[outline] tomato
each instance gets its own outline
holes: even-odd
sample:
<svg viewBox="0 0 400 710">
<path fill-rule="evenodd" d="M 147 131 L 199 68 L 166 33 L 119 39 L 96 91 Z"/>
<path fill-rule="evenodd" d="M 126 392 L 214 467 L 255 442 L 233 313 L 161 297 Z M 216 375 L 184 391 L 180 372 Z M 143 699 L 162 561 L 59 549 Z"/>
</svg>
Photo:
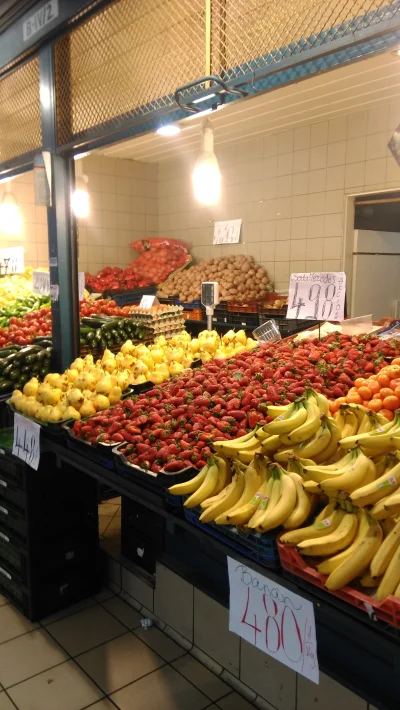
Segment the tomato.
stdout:
<svg viewBox="0 0 400 710">
<path fill-rule="evenodd" d="M 354 393 L 348 394 L 345 399 L 347 403 L 352 404 L 360 404 L 364 403 L 360 395 L 356 392 Z"/>
<path fill-rule="evenodd" d="M 389 374 L 382 373 L 377 376 L 377 380 L 380 386 L 383 387 L 389 387 L 390 383 L 390 379 L 388 375 Z"/>
<path fill-rule="evenodd" d="M 364 404 L 369 409 L 374 412 L 378 412 L 382 410 L 383 406 L 383 404 L 382 400 L 378 399 L 372 399 Z"/>
<path fill-rule="evenodd" d="M 400 407 L 400 401 L 398 397 L 394 395 L 390 396 L 388 396 L 383 399 L 383 405 L 384 409 L 390 410 L 393 411 Z"/>
<path fill-rule="evenodd" d="M 370 400 L 372 397 L 372 393 L 368 386 L 363 386 L 358 389 L 358 394 L 362 400 Z"/>
<path fill-rule="evenodd" d="M 380 412 L 380 414 L 390 421 L 393 421 L 394 417 L 394 412 L 388 409 L 381 409 Z"/>
</svg>

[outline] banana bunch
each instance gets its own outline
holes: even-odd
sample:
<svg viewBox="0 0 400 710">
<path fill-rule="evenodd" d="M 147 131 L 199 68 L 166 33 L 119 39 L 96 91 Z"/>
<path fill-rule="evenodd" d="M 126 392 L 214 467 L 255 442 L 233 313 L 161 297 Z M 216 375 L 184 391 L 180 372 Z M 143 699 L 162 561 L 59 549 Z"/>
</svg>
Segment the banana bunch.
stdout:
<svg viewBox="0 0 400 710">
<path fill-rule="evenodd" d="M 184 504 L 188 508 L 198 507 L 203 501 L 213 496 L 218 496 L 226 487 L 232 479 L 231 471 L 228 462 L 224 459 L 218 456 L 214 456 L 209 458 L 207 463 L 198 474 L 198 475 L 188 481 L 182 483 L 176 484 L 169 488 L 169 492 L 174 495 L 189 495 Z"/>
<path fill-rule="evenodd" d="M 393 421 L 389 421 L 381 415 L 370 412 L 365 412 L 361 417 L 360 405 L 354 405 L 350 413 L 346 410 L 352 405 L 341 405 L 337 414 L 337 423 L 340 428 L 344 416 L 347 423 L 342 427 L 342 437 L 340 441 L 340 447 L 346 449 L 359 445 L 367 456 L 374 456 L 386 453 L 390 450 L 400 449 L 400 410 L 396 411 Z M 356 422 L 353 420 L 358 417 L 359 426 L 356 429 Z M 349 416 L 352 416 L 352 425 L 349 424 Z M 345 412 L 341 411 L 344 406 Z"/>
<path fill-rule="evenodd" d="M 316 486 L 313 490 L 322 492 L 329 496 L 333 496 L 342 491 L 351 493 L 361 487 L 371 484 L 375 481 L 376 471 L 374 462 L 365 455 L 360 447 L 356 446 L 345 454 L 342 458 L 332 464 L 322 465 L 305 465 L 304 472 L 305 479 L 313 482 Z"/>
</svg>

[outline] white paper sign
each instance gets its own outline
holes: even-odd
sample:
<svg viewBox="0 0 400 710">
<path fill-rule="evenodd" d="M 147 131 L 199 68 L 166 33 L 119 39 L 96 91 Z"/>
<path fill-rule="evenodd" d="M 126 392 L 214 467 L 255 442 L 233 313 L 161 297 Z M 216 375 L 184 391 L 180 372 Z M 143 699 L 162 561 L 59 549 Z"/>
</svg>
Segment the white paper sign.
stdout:
<svg viewBox="0 0 400 710">
<path fill-rule="evenodd" d="M 230 589 L 229 630 L 237 634 L 267 654 L 314 682 L 319 684 L 319 673 L 314 612 L 313 604 L 282 586 L 255 572 L 248 567 L 229 557 L 227 557 Z"/>
<path fill-rule="evenodd" d="M 81 301 L 84 299 L 85 281 L 85 273 L 83 272 L 78 272 L 78 283 L 79 297 L 79 301 Z"/>
<path fill-rule="evenodd" d="M 57 302 L 59 298 L 59 285 L 57 284 L 52 284 L 50 287 L 50 298 L 51 302 Z"/>
<path fill-rule="evenodd" d="M 40 460 L 40 425 L 15 412 L 14 417 L 14 437 L 12 453 L 37 471 Z"/>
<path fill-rule="evenodd" d="M 139 306 L 139 307 L 147 309 L 149 309 L 160 304 L 156 296 L 152 295 L 143 295 L 141 299 Z"/>
<path fill-rule="evenodd" d="M 229 244 L 238 243 L 240 240 L 241 227 L 242 223 L 242 219 L 236 219 L 238 220 L 222 221 L 215 222 L 214 231 L 213 244 Z"/>
<path fill-rule="evenodd" d="M 0 276 L 11 274 L 18 274 L 24 272 L 24 247 L 12 247 L 8 248 L 0 249 Z"/>
<path fill-rule="evenodd" d="M 32 275 L 33 283 L 33 292 L 40 295 L 49 295 L 50 291 L 50 276 L 49 272 L 45 272 L 39 271 L 34 270 Z"/>
<path fill-rule="evenodd" d="M 318 273 L 294 273 L 290 275 L 288 305 L 286 319 L 301 319 L 342 321 L 344 317 L 344 311 L 346 288 L 346 274 L 342 272 L 322 272 Z"/>
</svg>

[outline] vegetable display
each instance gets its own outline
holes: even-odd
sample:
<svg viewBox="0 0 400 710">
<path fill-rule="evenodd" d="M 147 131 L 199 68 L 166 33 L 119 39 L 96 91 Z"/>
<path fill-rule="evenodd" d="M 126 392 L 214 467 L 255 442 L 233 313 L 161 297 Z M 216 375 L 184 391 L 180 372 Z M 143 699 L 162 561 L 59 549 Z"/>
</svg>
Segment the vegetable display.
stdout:
<svg viewBox="0 0 400 710">
<path fill-rule="evenodd" d="M 102 315 L 82 316 L 80 327 L 80 344 L 104 350 L 115 345 L 120 345 L 130 339 L 137 340 L 142 340 L 146 333 L 146 328 L 142 325 L 136 323 L 130 318 L 108 316 Z"/>
<path fill-rule="evenodd" d="M 0 327 L 0 348 L 6 347 L 12 344 L 23 345 L 29 345 L 36 337 L 44 336 L 51 333 L 51 309 L 48 307 L 44 307 L 27 314 L 21 319 L 14 317 L 10 317 L 10 326 L 6 329 Z"/>
<path fill-rule="evenodd" d="M 40 309 L 41 307 L 50 306 L 50 299 L 46 296 L 44 297 L 33 294 L 29 296 L 15 299 L 13 303 L 3 307 L 0 310 L 0 328 L 6 329 L 10 324 L 11 318 L 21 319 L 27 314 Z"/>
<path fill-rule="evenodd" d="M 12 305 L 17 298 L 24 298 L 30 296 L 32 293 L 32 277 L 33 267 L 26 267 L 23 274 L 3 275 L 0 276 L 0 309 L 8 305 Z"/>
<path fill-rule="evenodd" d="M 27 347 L 13 346 L 0 351 L 0 395 L 10 392 L 14 389 L 19 390 L 33 377 L 42 379 L 49 373 L 51 365 L 51 359 L 52 347 L 46 347 L 44 348 L 39 345 L 28 345 Z"/>
<path fill-rule="evenodd" d="M 244 255 L 221 258 L 204 261 L 181 272 L 173 275 L 162 285 L 158 293 L 160 297 L 178 296 L 182 302 L 191 302 L 200 298 L 201 292 L 201 282 L 206 281 L 218 281 L 220 286 L 220 300 L 242 301 L 249 299 L 261 298 L 266 292 L 272 288 L 265 268 L 256 264 L 252 256 Z"/>
</svg>

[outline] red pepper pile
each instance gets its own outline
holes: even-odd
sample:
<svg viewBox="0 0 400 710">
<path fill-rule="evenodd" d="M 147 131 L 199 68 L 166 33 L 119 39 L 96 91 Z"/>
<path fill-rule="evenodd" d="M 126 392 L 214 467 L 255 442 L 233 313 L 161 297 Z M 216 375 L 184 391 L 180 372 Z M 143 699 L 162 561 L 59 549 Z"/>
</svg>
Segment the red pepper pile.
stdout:
<svg viewBox="0 0 400 710">
<path fill-rule="evenodd" d="M 379 370 L 387 363 L 384 358 L 400 354 L 400 343 L 393 341 L 389 343 L 370 336 L 356 337 L 334 334 L 322 340 L 307 340 L 300 343 L 284 342 L 280 344 L 261 346 L 258 351 L 246 352 L 228 360 L 215 360 L 194 371 L 190 371 L 84 421 L 75 422 L 73 428 L 75 435 L 92 443 L 100 441 L 111 443 L 129 442 L 123 452 L 130 462 L 153 471 L 177 471 L 189 465 L 202 468 L 213 441 L 239 437 L 258 423 L 269 421 L 265 411 L 269 403 L 286 404 L 303 394 L 307 385 L 331 398 L 344 396 L 357 376 Z"/>
<path fill-rule="evenodd" d="M 95 276 L 85 272 L 85 285 L 95 291 L 101 293 L 110 290 L 125 290 L 143 287 L 152 283 L 147 279 L 143 278 L 140 272 L 131 264 L 125 269 L 118 267 L 113 267 L 107 266 L 103 269 Z"/>
<path fill-rule="evenodd" d="M 51 308 L 44 307 L 39 310 L 29 313 L 21 319 L 14 317 L 10 318 L 10 324 L 7 330 L 0 328 L 0 348 L 4 348 L 11 344 L 24 345 L 30 344 L 35 337 L 51 334 L 52 325 L 51 322 Z"/>
</svg>

